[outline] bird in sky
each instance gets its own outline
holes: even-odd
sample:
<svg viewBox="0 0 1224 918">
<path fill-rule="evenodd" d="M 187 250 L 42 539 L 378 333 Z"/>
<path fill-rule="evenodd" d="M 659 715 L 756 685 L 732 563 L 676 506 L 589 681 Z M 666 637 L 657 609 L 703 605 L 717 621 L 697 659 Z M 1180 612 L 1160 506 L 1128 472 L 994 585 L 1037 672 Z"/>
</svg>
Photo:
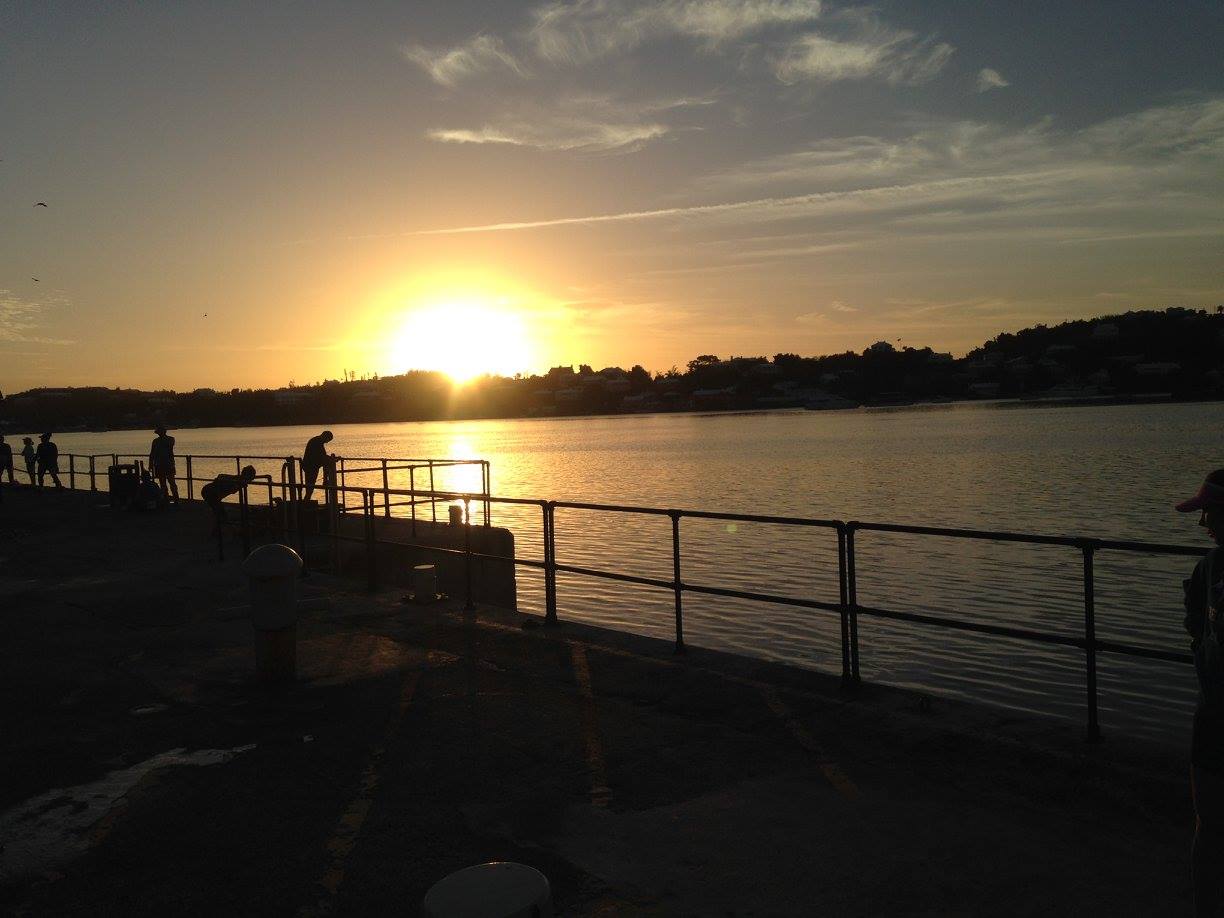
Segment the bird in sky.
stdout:
<svg viewBox="0 0 1224 918">
<path fill-rule="evenodd" d="M 37 207 L 41 206 L 42 207 L 48 207 L 48 205 L 44 202 L 38 202 L 33 206 Z"/>
<path fill-rule="evenodd" d="M 35 277 L 32 277 L 31 280 L 35 282 L 40 282 L 39 278 Z"/>
</svg>

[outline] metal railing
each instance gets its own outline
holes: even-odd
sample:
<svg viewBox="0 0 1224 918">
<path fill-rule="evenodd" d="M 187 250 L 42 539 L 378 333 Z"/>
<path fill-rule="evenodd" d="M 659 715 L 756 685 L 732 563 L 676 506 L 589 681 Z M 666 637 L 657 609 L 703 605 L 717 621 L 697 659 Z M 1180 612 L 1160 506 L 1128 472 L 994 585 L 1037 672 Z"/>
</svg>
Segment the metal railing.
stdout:
<svg viewBox="0 0 1224 918">
<path fill-rule="evenodd" d="M 319 485 L 338 519 L 344 507 L 364 517 L 361 537 L 346 536 L 333 524 L 330 535 L 333 541 L 365 542 L 368 586 L 377 587 L 377 545 L 413 546 L 417 543 L 378 537 L 375 523 L 380 502 L 384 516 L 390 516 L 388 508 L 427 499 L 429 503 L 463 501 L 464 549 L 416 546 L 435 553 L 465 558 L 465 607 L 474 608 L 472 565 L 475 560 L 495 561 L 543 570 L 545 625 L 559 624 L 557 572 L 641 585 L 670 591 L 674 606 L 674 653 L 685 653 L 683 608 L 684 594 L 702 594 L 803 608 L 838 616 L 843 684 L 851 687 L 860 683 L 859 615 L 1077 649 L 1084 654 L 1087 737 L 1092 741 L 1099 739 L 1097 656 L 1100 652 L 1182 664 L 1194 662 L 1189 654 L 1096 637 L 1094 558 L 1102 551 L 1201 557 L 1205 552 L 1202 547 L 995 531 L 619 505 L 492 496 L 487 491 L 487 462 L 481 479 L 486 488 L 483 493 L 347 486 L 339 481 Z M 956 618 L 952 611 L 930 614 L 861 605 L 857 599 L 856 536 L 871 532 L 1053 546 L 1077 551 L 1081 558 L 1082 633 L 1075 635 Z M 829 530 L 837 541 L 837 600 L 797 597 L 690 582 L 683 579 L 681 525 L 684 519 L 758 523 Z M 556 514 L 557 509 L 665 517 L 671 521 L 672 577 L 668 580 L 564 563 L 557 559 Z M 491 504 L 539 507 L 543 552 L 542 560 L 493 554 L 472 550 L 471 503 L 484 503 L 484 525 L 489 526 Z M 245 551 L 250 549 L 250 516 L 243 491 L 241 520 Z M 302 525 L 286 513 L 283 523 L 287 532 L 295 527 L 302 539 Z M 349 509 L 347 494 L 361 499 Z M 294 488 L 292 477 L 280 487 Z M 89 457 L 92 487 L 94 457 Z"/>
</svg>

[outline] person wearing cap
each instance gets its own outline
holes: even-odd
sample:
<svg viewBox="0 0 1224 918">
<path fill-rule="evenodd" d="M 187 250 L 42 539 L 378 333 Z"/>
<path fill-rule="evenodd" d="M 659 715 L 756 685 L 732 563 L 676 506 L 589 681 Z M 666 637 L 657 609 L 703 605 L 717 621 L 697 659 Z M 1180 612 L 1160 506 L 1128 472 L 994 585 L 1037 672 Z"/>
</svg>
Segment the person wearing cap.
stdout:
<svg viewBox="0 0 1224 918">
<path fill-rule="evenodd" d="M 1200 512 L 1199 523 L 1217 545 L 1198 562 L 1190 578 L 1183 582 L 1185 609 L 1184 626 L 1190 637 L 1200 693 L 1194 716 L 1191 747 L 1191 775 L 1196 824 L 1192 855 L 1192 880 L 1197 916 L 1217 915 L 1224 898 L 1224 640 L 1224 617 L 1219 614 L 1224 608 L 1224 549 L 1219 547 L 1224 536 L 1224 468 L 1210 473 L 1195 496 L 1176 505 L 1177 512 Z"/>
<path fill-rule="evenodd" d="M 326 429 L 322 433 L 308 440 L 301 461 L 301 466 L 303 483 L 306 487 L 303 499 L 309 500 L 313 492 L 320 470 L 329 463 L 329 457 L 325 445 L 333 439 L 333 433 Z"/>
<path fill-rule="evenodd" d="M 36 450 L 38 483 L 40 487 L 44 486 L 46 474 L 50 474 L 57 489 L 62 489 L 63 486 L 58 476 L 58 447 L 51 439 L 53 433 L 47 432 L 40 436 L 40 443 Z"/>
<path fill-rule="evenodd" d="M 256 470 L 252 465 L 243 467 L 239 475 L 222 473 L 213 480 L 202 487 L 200 495 L 214 513 L 214 527 L 211 534 L 215 537 L 220 534 L 221 527 L 226 521 L 224 499 L 245 489 L 256 476 Z"/>
<path fill-rule="evenodd" d="M 165 426 L 159 425 L 155 430 L 156 437 L 152 442 L 149 454 L 149 468 L 159 487 L 164 499 L 178 503 L 179 497 L 177 489 L 174 449 L 175 438 L 168 435 Z"/>
<path fill-rule="evenodd" d="M 30 437 L 23 437 L 23 448 L 21 452 L 30 480 L 31 488 L 36 484 L 36 453 L 33 441 Z"/>
<path fill-rule="evenodd" d="M 0 434 L 0 479 L 7 470 L 9 485 L 15 484 L 14 477 L 12 447 L 6 442 L 3 434 Z"/>
</svg>

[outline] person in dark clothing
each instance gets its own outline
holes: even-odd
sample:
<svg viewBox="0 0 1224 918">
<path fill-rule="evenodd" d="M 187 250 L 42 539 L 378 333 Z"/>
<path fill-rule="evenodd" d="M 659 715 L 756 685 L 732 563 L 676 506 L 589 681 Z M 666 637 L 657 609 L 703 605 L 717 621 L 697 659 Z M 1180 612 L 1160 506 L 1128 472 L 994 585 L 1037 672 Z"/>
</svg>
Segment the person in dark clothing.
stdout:
<svg viewBox="0 0 1224 918">
<path fill-rule="evenodd" d="M 38 481 L 40 487 L 44 486 L 46 474 L 50 474 L 57 489 L 62 489 L 63 486 L 58 476 L 58 447 L 51 439 L 53 433 L 47 432 L 40 436 L 40 443 L 36 450 Z"/>
<path fill-rule="evenodd" d="M 313 492 L 320 470 L 327 464 L 329 459 L 326 446 L 333 438 L 332 431 L 326 430 L 320 434 L 308 440 L 301 461 L 302 479 L 305 486 L 304 499 L 309 500 Z"/>
<path fill-rule="evenodd" d="M 9 484 L 14 484 L 14 475 L 12 447 L 5 440 L 4 436 L 0 433 L 0 479 L 2 479 L 5 472 L 7 472 Z"/>
<path fill-rule="evenodd" d="M 21 454 L 25 463 L 31 486 L 36 485 L 36 454 L 32 439 L 29 437 L 23 437 L 23 447 Z"/>
<path fill-rule="evenodd" d="M 175 438 L 167 435 L 165 426 L 158 426 L 155 430 L 156 437 L 152 442 L 149 455 L 149 469 L 156 480 L 165 500 L 173 500 L 176 504 L 179 499 L 177 488 L 174 449 Z"/>
<path fill-rule="evenodd" d="M 1179 512 L 1200 512 L 1199 523 L 1217 546 L 1198 562 L 1190 578 L 1183 582 L 1186 614 L 1184 624 L 1190 638 L 1199 686 L 1199 696 L 1193 723 L 1191 750 L 1191 783 L 1196 822 L 1192 854 L 1192 880 L 1197 916 L 1217 916 L 1224 901 L 1224 786 L 1224 621 L 1218 614 L 1224 607 L 1224 549 L 1219 547 L 1224 536 L 1224 468 L 1210 473 L 1195 496 L 1175 506 Z"/>
<path fill-rule="evenodd" d="M 256 476 L 256 469 L 249 465 L 244 467 L 239 475 L 227 474 L 218 475 L 214 480 L 203 487 L 200 493 L 202 498 L 214 513 L 214 527 L 211 534 L 214 538 L 220 533 L 221 527 L 226 522 L 224 499 L 246 488 Z"/>
</svg>

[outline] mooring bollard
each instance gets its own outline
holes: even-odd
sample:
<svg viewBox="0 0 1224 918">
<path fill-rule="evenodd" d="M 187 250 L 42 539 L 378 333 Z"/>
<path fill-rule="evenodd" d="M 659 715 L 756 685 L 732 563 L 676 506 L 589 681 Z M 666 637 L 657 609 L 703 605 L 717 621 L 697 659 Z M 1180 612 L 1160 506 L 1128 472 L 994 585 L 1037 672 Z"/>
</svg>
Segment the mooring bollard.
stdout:
<svg viewBox="0 0 1224 918">
<path fill-rule="evenodd" d="M 292 681 L 296 674 L 296 623 L 298 614 L 297 585 L 303 563 L 297 552 L 287 546 L 273 543 L 259 547 L 243 561 L 243 570 L 249 580 L 251 618 L 254 629 L 255 658 L 257 677 L 262 682 L 268 684 Z"/>
<path fill-rule="evenodd" d="M 493 862 L 467 868 L 451 874 L 433 885 L 424 898 L 421 913 L 425 918 L 553 918 L 550 886 L 546 877 L 533 867 L 511 862 Z"/>
<path fill-rule="evenodd" d="M 413 566 L 412 575 L 412 589 L 414 602 L 418 604 L 426 604 L 434 602 L 438 598 L 436 566 L 432 564 L 419 564 Z"/>
</svg>

